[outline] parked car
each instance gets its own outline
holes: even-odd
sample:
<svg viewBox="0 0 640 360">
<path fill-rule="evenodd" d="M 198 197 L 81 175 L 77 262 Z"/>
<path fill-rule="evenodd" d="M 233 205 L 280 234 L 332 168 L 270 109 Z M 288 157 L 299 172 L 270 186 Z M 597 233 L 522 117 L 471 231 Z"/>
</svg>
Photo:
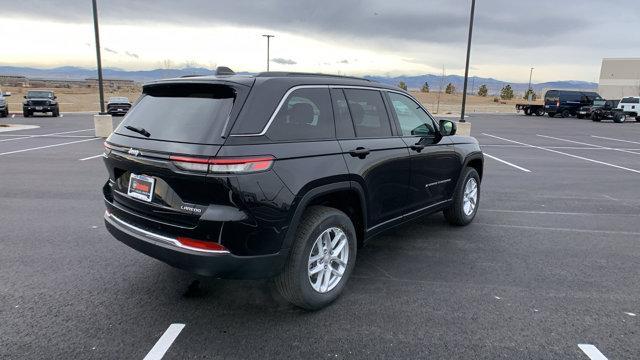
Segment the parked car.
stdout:
<svg viewBox="0 0 640 360">
<path fill-rule="evenodd" d="M 640 107 L 640 97 L 624 97 L 619 103 L 617 107 L 619 109 L 627 116 L 634 117 L 636 121 L 640 121 L 640 115 L 639 117 Z M 626 118 L 626 117 L 621 121 L 622 123 Z"/>
<path fill-rule="evenodd" d="M 577 114 L 578 118 L 589 118 L 595 121 L 600 121 L 604 119 L 613 119 L 618 112 L 619 112 L 616 108 L 620 100 L 612 100 L 596 99 L 591 106 L 584 106 L 580 108 Z"/>
<path fill-rule="evenodd" d="M 54 117 L 59 117 L 59 106 L 56 100 L 57 98 L 52 90 L 29 90 L 24 97 L 25 99 L 23 103 L 23 113 L 24 117 L 28 117 L 34 115 L 34 113 L 50 113 Z"/>
<path fill-rule="evenodd" d="M 128 112 L 131 107 L 131 103 L 127 97 L 110 97 L 107 106 L 107 113 L 111 115 L 116 115 L 123 116 Z"/>
<path fill-rule="evenodd" d="M 557 114 L 561 115 L 561 117 L 568 117 L 574 115 L 578 115 L 579 119 L 581 116 L 577 114 L 579 109 L 584 106 L 591 106 L 595 100 L 603 99 L 600 95 L 594 92 L 559 90 L 550 90 L 545 93 L 544 99 L 545 103 L 544 107 L 549 117 L 553 117 Z"/>
<path fill-rule="evenodd" d="M 4 93 L 0 90 L 0 117 L 7 117 L 9 113 L 9 107 L 8 102 L 6 98 L 12 95 L 10 94 L 12 93 Z"/>
<path fill-rule="evenodd" d="M 106 227 L 117 239 L 135 249 L 171 265 L 197 274 L 227 278 L 274 278 L 275 287 L 289 302 L 307 309 L 318 309 L 330 303 L 341 293 L 355 265 L 358 247 L 374 236 L 397 225 L 441 210 L 451 225 L 469 225 L 478 211 L 484 157 L 475 138 L 456 136 L 456 124 L 446 120 L 436 121 L 412 95 L 395 87 L 356 78 L 311 74 L 266 72 L 252 77 L 231 75 L 182 78 L 154 82 L 144 86 L 141 98 L 105 143 L 104 160 L 110 176 L 103 189 Z"/>
</svg>

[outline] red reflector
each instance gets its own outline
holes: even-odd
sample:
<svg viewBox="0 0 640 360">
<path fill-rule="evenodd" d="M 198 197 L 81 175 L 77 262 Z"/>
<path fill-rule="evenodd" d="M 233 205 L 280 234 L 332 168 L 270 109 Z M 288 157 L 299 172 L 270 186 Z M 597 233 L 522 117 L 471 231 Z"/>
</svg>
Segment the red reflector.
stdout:
<svg viewBox="0 0 640 360">
<path fill-rule="evenodd" d="M 177 239 L 182 245 L 190 247 L 197 249 L 209 250 L 220 251 L 227 251 L 227 249 L 223 246 L 218 243 L 198 240 L 193 239 L 185 237 L 178 237 Z"/>
<path fill-rule="evenodd" d="M 196 163 L 205 164 L 209 162 L 208 158 L 189 157 L 179 156 L 170 156 L 170 160 L 175 161 L 190 163 Z"/>
</svg>

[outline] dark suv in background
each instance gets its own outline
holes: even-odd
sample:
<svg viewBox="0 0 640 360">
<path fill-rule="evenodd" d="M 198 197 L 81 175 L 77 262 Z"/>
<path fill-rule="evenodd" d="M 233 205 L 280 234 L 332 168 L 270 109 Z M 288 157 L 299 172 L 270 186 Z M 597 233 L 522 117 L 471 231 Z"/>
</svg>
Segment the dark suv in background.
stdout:
<svg viewBox="0 0 640 360">
<path fill-rule="evenodd" d="M 357 248 L 377 234 L 423 215 L 441 211 L 452 225 L 467 225 L 477 213 L 484 158 L 475 138 L 455 136 L 455 124 L 444 119 L 438 123 L 414 98 L 400 89 L 361 79 L 326 75 L 270 72 L 251 76 L 223 75 L 164 80 L 144 85 L 142 96 L 105 144 L 104 160 L 110 176 L 103 189 L 106 208 L 105 225 L 117 239 L 135 249 L 174 266 L 199 274 L 227 278 L 274 278 L 274 285 L 289 302 L 307 309 L 319 309 L 334 300 L 343 289 L 355 264 Z"/>
<path fill-rule="evenodd" d="M 53 117 L 59 117 L 59 105 L 56 97 L 53 91 L 47 90 L 30 90 L 24 97 L 25 99 L 23 103 L 23 116 L 28 117 L 32 116 L 36 113 L 51 113 Z"/>
<path fill-rule="evenodd" d="M 581 107 L 588 106 L 592 106 L 595 100 L 601 100 L 602 98 L 598 93 L 594 92 L 579 91 L 559 90 L 548 90 L 545 94 L 544 98 L 545 110 L 550 118 L 558 114 L 562 117 L 567 117 L 576 115 L 579 119 L 584 117 L 578 112 Z"/>
</svg>

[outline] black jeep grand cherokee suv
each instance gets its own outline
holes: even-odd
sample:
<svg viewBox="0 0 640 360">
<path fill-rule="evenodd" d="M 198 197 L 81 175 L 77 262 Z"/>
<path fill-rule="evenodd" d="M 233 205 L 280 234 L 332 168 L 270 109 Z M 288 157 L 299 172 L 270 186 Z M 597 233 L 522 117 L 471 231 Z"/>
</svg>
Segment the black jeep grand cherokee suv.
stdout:
<svg viewBox="0 0 640 360">
<path fill-rule="evenodd" d="M 254 76 L 206 76 L 159 81 L 144 85 L 143 94 L 105 144 L 104 160 L 110 176 L 103 189 L 106 206 L 105 224 L 114 237 L 133 248 L 173 266 L 203 275 L 230 278 L 275 278 L 274 285 L 291 303 L 307 309 L 319 309 L 334 300 L 343 289 L 355 265 L 357 248 L 379 232 L 426 214 L 443 211 L 450 224 L 467 225 L 477 212 L 484 157 L 475 138 L 455 136 L 456 124 L 444 120 L 439 123 L 409 94 L 396 88 L 356 78 L 321 75 L 270 72 Z"/>
</svg>

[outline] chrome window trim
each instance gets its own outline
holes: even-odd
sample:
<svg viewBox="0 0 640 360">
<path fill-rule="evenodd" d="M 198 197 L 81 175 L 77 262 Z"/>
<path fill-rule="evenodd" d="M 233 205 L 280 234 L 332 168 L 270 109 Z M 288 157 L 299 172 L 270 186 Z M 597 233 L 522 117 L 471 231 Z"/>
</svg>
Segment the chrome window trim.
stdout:
<svg viewBox="0 0 640 360">
<path fill-rule="evenodd" d="M 432 114 L 418 101 L 409 94 L 405 92 L 396 90 L 373 86 L 336 85 L 298 85 L 291 88 L 284 94 L 274 112 L 273 112 L 264 128 L 259 133 L 245 134 L 230 134 L 229 137 L 252 137 L 265 135 L 268 130 L 287 99 L 292 92 L 299 89 L 319 88 L 334 89 L 356 89 L 380 91 L 392 92 L 407 96 L 419 105 L 431 118 L 437 124 Z"/>
<path fill-rule="evenodd" d="M 229 251 L 225 250 L 209 250 L 196 248 L 184 245 L 174 238 L 169 237 L 148 231 L 128 223 L 117 217 L 108 211 L 105 211 L 105 217 L 112 219 L 120 224 L 125 227 L 131 230 L 139 233 L 149 238 L 155 239 L 165 244 L 172 245 L 179 248 L 200 252 L 206 253 L 229 254 Z"/>
</svg>

